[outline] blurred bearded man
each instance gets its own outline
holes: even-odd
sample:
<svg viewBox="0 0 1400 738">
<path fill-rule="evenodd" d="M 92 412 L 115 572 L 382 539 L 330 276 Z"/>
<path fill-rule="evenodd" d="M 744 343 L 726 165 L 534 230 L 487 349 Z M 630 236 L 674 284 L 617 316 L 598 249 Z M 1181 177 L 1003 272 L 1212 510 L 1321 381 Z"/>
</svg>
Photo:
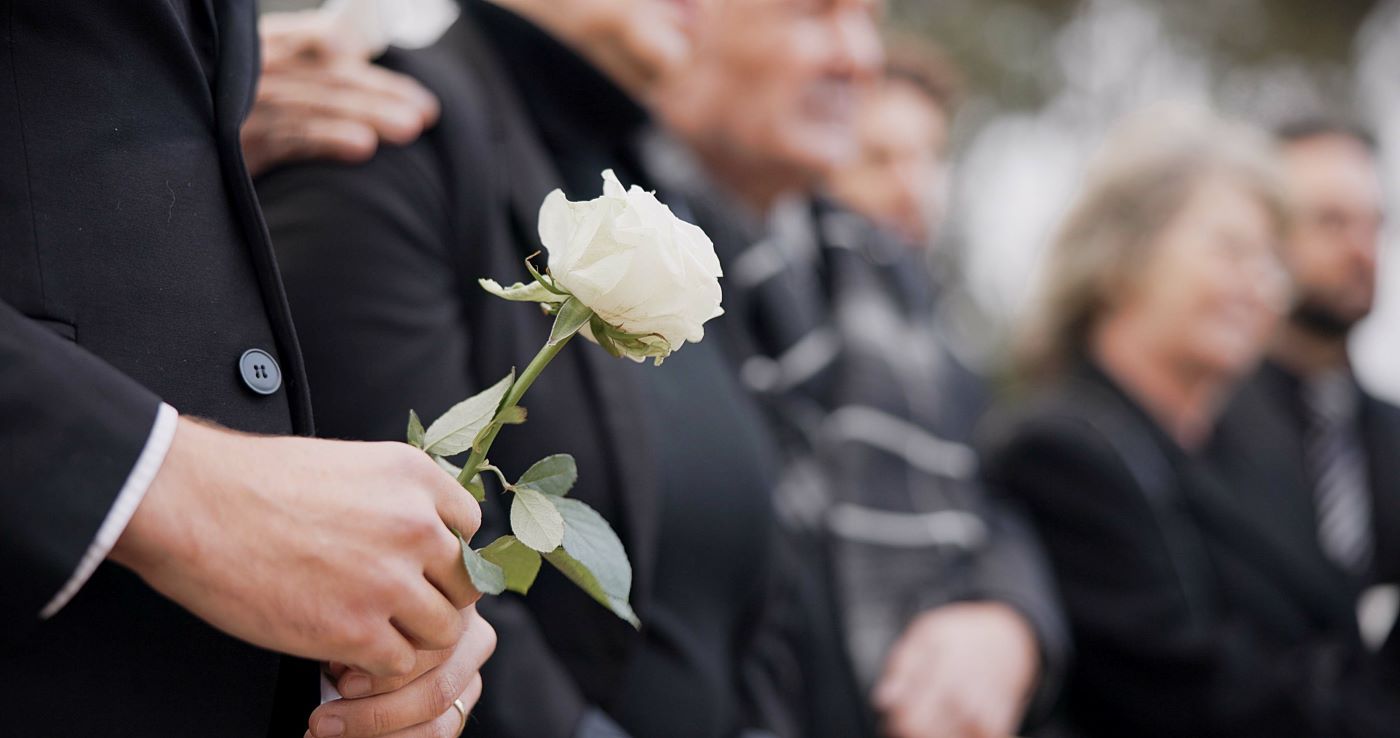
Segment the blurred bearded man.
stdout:
<svg viewBox="0 0 1400 738">
<path fill-rule="evenodd" d="M 1288 600 L 1264 591 L 1249 594 L 1252 608 L 1273 615 L 1260 626 L 1273 637 L 1301 643 L 1325 639 L 1336 645 L 1328 679 L 1313 686 L 1319 698 L 1308 710 L 1318 721 L 1311 734 L 1338 734 L 1326 716 L 1346 715 L 1346 735 L 1385 736 L 1397 734 L 1385 711 L 1353 695 L 1366 693 L 1378 706 L 1400 701 L 1400 647 L 1389 622 L 1359 624 L 1355 616 L 1366 589 L 1400 582 L 1400 425 L 1400 410 L 1366 391 L 1353 373 L 1347 343 L 1354 327 L 1371 312 L 1374 301 L 1384 204 L 1375 139 L 1352 125 L 1310 119 L 1283 127 L 1277 134 L 1295 209 L 1295 223 L 1283 253 L 1296 290 L 1294 309 L 1275 340 L 1267 362 L 1231 404 L 1213 441 L 1212 458 L 1233 484 L 1241 504 L 1275 527 L 1273 533 L 1316 573 L 1298 584 L 1319 593 L 1315 607 L 1326 607 L 1330 617 L 1309 617 L 1282 604 Z"/>
<path fill-rule="evenodd" d="M 899 738 L 1005 736 L 1017 731 L 1029 706 L 1038 711 L 1052 700 L 1067 648 L 1063 623 L 1037 543 L 1018 515 L 987 500 L 975 480 L 977 459 L 968 442 L 983 405 L 980 382 L 957 361 L 932 326 L 933 293 L 912 251 L 818 194 L 822 182 L 857 156 L 858 97 L 880 70 L 883 55 L 876 27 L 877 4 L 868 0 L 719 0 L 700 13 L 694 56 L 658 94 L 658 108 L 686 147 L 658 141 L 648 150 L 651 169 L 662 185 L 684 193 L 700 224 L 713 236 L 727 275 L 725 320 L 736 327 L 732 355 L 746 384 L 760 397 L 785 433 L 789 460 L 778 501 L 788 523 L 804 534 L 808 560 L 823 562 L 826 595 L 838 602 L 853 667 L 884 734 Z"/>
</svg>

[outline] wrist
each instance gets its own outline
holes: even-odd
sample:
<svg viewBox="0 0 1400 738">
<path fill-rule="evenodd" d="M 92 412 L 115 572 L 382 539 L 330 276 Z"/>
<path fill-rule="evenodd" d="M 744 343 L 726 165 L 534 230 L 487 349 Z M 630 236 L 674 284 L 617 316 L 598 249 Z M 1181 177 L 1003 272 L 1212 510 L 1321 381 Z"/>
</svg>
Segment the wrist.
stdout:
<svg viewBox="0 0 1400 738">
<path fill-rule="evenodd" d="M 201 451 L 220 431 L 181 416 L 177 421 L 173 439 L 163 462 L 123 532 L 107 556 L 110 560 L 141 574 L 164 561 L 185 556 L 191 551 L 188 545 L 190 522 L 184 508 L 200 488 L 198 459 L 207 455 Z"/>
<path fill-rule="evenodd" d="M 1029 701 L 1039 681 L 1042 668 L 1041 648 L 1033 626 L 1028 617 L 1015 607 L 1003 602 L 985 602 L 984 606 L 988 615 L 1001 623 L 1000 629 L 1006 639 L 1007 647 L 1016 654 L 1021 668 L 1017 670 L 1021 678 L 1018 685 L 1024 701 Z"/>
</svg>

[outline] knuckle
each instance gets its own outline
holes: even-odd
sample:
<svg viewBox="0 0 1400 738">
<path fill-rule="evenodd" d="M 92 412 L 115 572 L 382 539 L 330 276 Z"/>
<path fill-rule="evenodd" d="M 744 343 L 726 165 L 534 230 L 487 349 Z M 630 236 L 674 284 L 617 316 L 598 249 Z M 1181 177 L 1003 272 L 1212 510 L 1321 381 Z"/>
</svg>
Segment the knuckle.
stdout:
<svg viewBox="0 0 1400 738">
<path fill-rule="evenodd" d="M 463 691 L 460 683 L 455 676 L 444 672 L 430 680 L 429 687 L 425 696 L 428 715 L 437 715 L 451 709 L 454 701 L 460 697 Z"/>
<path fill-rule="evenodd" d="M 346 648 L 354 653 L 363 654 L 372 650 L 376 640 L 374 631 L 366 625 L 353 619 L 348 619 L 342 627 L 342 632 L 340 638 Z"/>
<path fill-rule="evenodd" d="M 402 476 L 416 483 L 422 484 L 426 480 L 430 479 L 431 474 L 441 475 L 443 474 L 426 454 L 408 445 L 399 443 L 389 443 L 384 445 L 392 467 Z"/>
<path fill-rule="evenodd" d="M 493 654 L 498 644 L 498 635 L 493 626 L 482 618 L 471 626 L 474 631 L 476 631 L 481 642 L 481 659 L 483 662 Z"/>
<path fill-rule="evenodd" d="M 379 676 L 390 679 L 402 678 L 410 674 L 415 663 L 413 651 L 406 647 L 400 648 L 396 647 L 392 644 L 387 643 L 382 645 L 377 644 L 369 650 L 371 661 L 377 665 L 380 672 Z"/>
</svg>

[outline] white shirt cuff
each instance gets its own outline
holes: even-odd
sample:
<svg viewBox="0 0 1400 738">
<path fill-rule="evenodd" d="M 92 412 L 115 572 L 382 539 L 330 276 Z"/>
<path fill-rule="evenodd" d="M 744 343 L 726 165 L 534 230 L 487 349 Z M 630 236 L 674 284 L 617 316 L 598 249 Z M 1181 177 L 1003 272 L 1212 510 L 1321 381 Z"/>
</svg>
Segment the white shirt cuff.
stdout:
<svg viewBox="0 0 1400 738">
<path fill-rule="evenodd" d="M 66 605 L 77 593 L 107 556 L 124 531 L 161 467 L 174 438 L 179 414 L 168 404 L 162 403 L 143 449 L 96 535 L 70 578 L 58 592 L 40 612 L 40 619 L 49 619 Z"/>
<path fill-rule="evenodd" d="M 342 698 L 335 685 L 331 680 L 328 675 L 323 672 L 320 675 L 320 680 L 321 704 L 322 704 Z"/>
</svg>

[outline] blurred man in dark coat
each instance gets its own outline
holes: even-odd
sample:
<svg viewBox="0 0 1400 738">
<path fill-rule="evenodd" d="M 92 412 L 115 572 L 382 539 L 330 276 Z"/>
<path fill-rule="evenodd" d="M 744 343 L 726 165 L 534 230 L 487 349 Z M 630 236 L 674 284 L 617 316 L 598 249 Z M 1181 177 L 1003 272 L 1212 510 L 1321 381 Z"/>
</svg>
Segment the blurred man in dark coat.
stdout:
<svg viewBox="0 0 1400 738">
<path fill-rule="evenodd" d="M 598 196 L 607 167 L 625 183 L 652 187 L 636 148 L 652 121 L 640 101 L 660 74 L 686 52 L 684 5 L 666 0 L 469 0 L 456 24 L 431 49 L 387 55 L 383 64 L 418 78 L 442 100 L 442 119 L 430 133 L 408 147 L 384 147 L 363 166 L 316 165 L 273 170 L 258 182 L 304 342 L 319 428 L 335 436 L 372 439 L 401 437 L 406 406 L 430 417 L 532 357 L 549 335 L 550 321 L 539 312 L 494 298 L 477 287 L 477 278 L 529 279 L 521 261 L 537 249 L 540 202 L 556 187 L 576 201 Z M 773 555 L 772 475 L 777 454 L 761 411 L 730 371 L 710 322 L 703 342 L 686 346 L 660 368 L 622 363 L 583 340 L 565 347 L 530 392 L 531 422 L 504 435 L 491 453 L 494 465 L 523 470 L 545 450 L 566 450 L 576 457 L 581 477 L 572 494 L 596 507 L 615 526 L 633 562 L 632 600 L 644 627 L 635 631 L 551 569 L 542 573 L 527 597 L 506 594 L 481 605 L 501 635 L 501 647 L 487 668 L 488 691 L 467 734 L 509 738 L 716 737 L 805 734 L 785 724 L 784 704 L 767 690 L 767 675 L 750 663 L 755 635 L 765 627 L 773 583 L 782 581 Z M 504 527 L 505 511 L 497 509 L 486 523 Z"/>
<path fill-rule="evenodd" d="M 1275 341 L 1267 362 L 1233 401 L 1212 444 L 1211 456 L 1241 501 L 1257 511 L 1296 552 L 1342 583 L 1351 600 L 1340 605 L 1353 610 L 1368 587 L 1400 583 L 1400 420 L 1400 409 L 1368 392 L 1353 374 L 1347 342 L 1354 326 L 1371 312 L 1376 292 L 1376 269 L 1384 210 L 1375 141 L 1368 133 L 1350 126 L 1323 121 L 1306 121 L 1280 128 L 1279 137 L 1288 184 L 1298 213 L 1285 250 L 1285 261 L 1297 290 L 1295 307 Z M 1334 640 L 1337 674 L 1370 674 L 1400 702 L 1400 651 L 1393 633 L 1386 639 L 1387 622 L 1367 626 L 1372 649 L 1365 648 L 1358 623 L 1349 619 L 1329 626 L 1302 623 L 1299 613 L 1275 610 L 1266 617 L 1272 628 Z"/>
<path fill-rule="evenodd" d="M 969 443 L 986 396 L 980 380 L 956 356 L 935 322 L 936 295 L 916 252 L 820 194 L 821 182 L 855 154 L 855 101 L 880 70 L 881 52 L 871 1 L 849 0 L 793 5 L 765 0 L 728 0 L 703 9 L 693 62 L 666 84 L 657 105 L 685 145 L 659 140 L 650 148 L 651 168 L 662 185 L 683 193 L 699 224 L 711 233 L 725 268 L 732 355 L 745 383 L 762 398 L 786 436 L 789 461 L 780 500 L 789 523 L 805 533 L 844 632 L 860 689 L 869 691 L 887 733 L 903 737 L 946 735 L 1003 735 L 1016 731 L 1028 706 L 1038 711 L 1052 700 L 1067 651 L 1064 625 L 1038 545 L 1015 511 L 988 502 L 976 480 L 978 460 Z"/>
</svg>

